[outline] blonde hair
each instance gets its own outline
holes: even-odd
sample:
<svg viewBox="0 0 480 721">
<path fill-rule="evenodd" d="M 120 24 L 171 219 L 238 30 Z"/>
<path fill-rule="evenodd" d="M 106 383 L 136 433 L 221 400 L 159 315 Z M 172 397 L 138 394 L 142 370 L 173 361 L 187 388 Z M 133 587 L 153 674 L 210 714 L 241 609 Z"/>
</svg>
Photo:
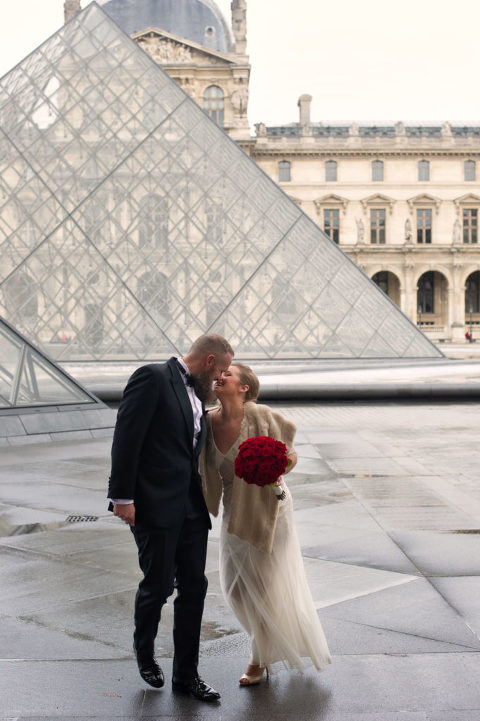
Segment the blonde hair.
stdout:
<svg viewBox="0 0 480 721">
<path fill-rule="evenodd" d="M 232 363 L 239 371 L 239 377 L 242 385 L 248 385 L 249 388 L 245 395 L 245 402 L 250 401 L 256 401 L 259 395 L 260 387 L 259 379 L 249 366 L 246 365 L 239 362 Z"/>
</svg>

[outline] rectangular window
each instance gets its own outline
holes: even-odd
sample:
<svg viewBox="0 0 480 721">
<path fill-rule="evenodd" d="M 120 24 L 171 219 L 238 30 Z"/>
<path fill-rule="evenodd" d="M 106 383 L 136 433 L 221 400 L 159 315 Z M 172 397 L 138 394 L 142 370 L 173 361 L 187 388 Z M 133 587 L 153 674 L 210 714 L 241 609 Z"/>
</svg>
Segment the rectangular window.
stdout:
<svg viewBox="0 0 480 721">
<path fill-rule="evenodd" d="M 339 243 L 339 209 L 324 209 L 324 231 L 335 243 Z"/>
<path fill-rule="evenodd" d="M 423 160 L 418 162 L 418 181 L 430 181 L 430 161 Z"/>
<path fill-rule="evenodd" d="M 417 209 L 416 213 L 417 217 L 417 243 L 423 243 L 430 244 L 432 236 L 432 209 Z"/>
<path fill-rule="evenodd" d="M 337 161 L 327 161 L 325 164 L 325 177 L 326 181 L 337 181 Z"/>
<path fill-rule="evenodd" d="M 464 181 L 475 181 L 476 177 L 476 166 L 475 161 L 467 160 L 464 164 Z"/>
<path fill-rule="evenodd" d="M 370 236 L 372 244 L 385 244 L 386 240 L 386 209 L 371 209 L 370 214 Z"/>
<path fill-rule="evenodd" d="M 477 244 L 478 234 L 478 209 L 463 209 L 463 242 L 470 244 Z"/>
<path fill-rule="evenodd" d="M 279 161 L 279 182 L 290 182 L 291 178 L 291 165 L 289 161 Z"/>
<path fill-rule="evenodd" d="M 372 161 L 372 181 L 383 181 L 384 177 L 384 166 L 383 161 L 377 161 Z"/>
</svg>

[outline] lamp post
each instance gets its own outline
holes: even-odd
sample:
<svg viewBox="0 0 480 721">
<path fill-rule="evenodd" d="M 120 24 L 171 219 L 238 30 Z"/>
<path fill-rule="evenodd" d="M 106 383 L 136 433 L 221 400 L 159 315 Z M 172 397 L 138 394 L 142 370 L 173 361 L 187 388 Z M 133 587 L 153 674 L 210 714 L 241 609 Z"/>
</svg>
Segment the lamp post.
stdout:
<svg viewBox="0 0 480 721">
<path fill-rule="evenodd" d="M 470 302 L 469 311 L 470 316 L 469 329 L 469 342 L 471 343 L 473 342 L 472 329 L 472 321 L 473 307 L 471 303 Z"/>
<path fill-rule="evenodd" d="M 418 304 L 417 313 L 418 315 L 417 324 L 420 328 L 421 325 L 422 304 L 421 306 L 421 304 Z"/>
</svg>

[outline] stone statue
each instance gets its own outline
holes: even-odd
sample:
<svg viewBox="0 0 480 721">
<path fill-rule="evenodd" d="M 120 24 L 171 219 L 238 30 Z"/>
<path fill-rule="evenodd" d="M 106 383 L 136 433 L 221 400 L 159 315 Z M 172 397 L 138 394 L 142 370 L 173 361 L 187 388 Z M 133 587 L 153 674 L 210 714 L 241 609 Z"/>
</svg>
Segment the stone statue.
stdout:
<svg viewBox="0 0 480 721">
<path fill-rule="evenodd" d="M 64 17 L 65 23 L 75 16 L 77 13 L 81 11 L 80 0 L 65 0 L 64 5 Z"/>
<path fill-rule="evenodd" d="M 232 0 L 231 6 L 232 14 L 232 26 L 234 37 L 236 41 L 244 41 L 246 38 L 246 0 Z"/>
<path fill-rule="evenodd" d="M 267 136 L 267 132 L 265 123 L 261 122 L 255 124 L 255 129 L 257 137 L 265 137 Z"/>
<path fill-rule="evenodd" d="M 413 235 L 412 230 L 412 226 L 411 222 L 409 218 L 405 221 L 405 242 L 408 244 L 412 243 Z"/>
<path fill-rule="evenodd" d="M 365 232 L 364 224 L 361 218 L 360 219 L 356 219 L 357 231 L 357 243 L 361 244 L 364 242 L 364 238 Z"/>
<path fill-rule="evenodd" d="M 237 114 L 241 116 L 245 116 L 247 111 L 248 103 L 248 88 L 244 85 L 242 85 L 232 92 L 231 97 L 231 102 L 233 107 Z"/>
<path fill-rule="evenodd" d="M 406 135 L 406 131 L 405 126 L 403 122 L 400 121 L 395 124 L 395 132 L 397 136 L 404 136 Z"/>
<path fill-rule="evenodd" d="M 461 241 L 461 225 L 459 219 L 457 218 L 454 224 L 453 229 L 453 244 L 459 244 Z"/>
<path fill-rule="evenodd" d="M 442 137 L 452 137 L 451 124 L 447 121 L 442 124 L 441 133 Z"/>
</svg>

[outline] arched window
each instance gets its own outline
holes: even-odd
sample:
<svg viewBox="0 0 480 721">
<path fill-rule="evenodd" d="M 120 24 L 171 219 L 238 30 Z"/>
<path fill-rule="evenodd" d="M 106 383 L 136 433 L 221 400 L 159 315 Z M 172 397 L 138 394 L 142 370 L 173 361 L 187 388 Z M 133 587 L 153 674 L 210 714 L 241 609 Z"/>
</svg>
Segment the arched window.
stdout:
<svg viewBox="0 0 480 721">
<path fill-rule="evenodd" d="M 166 251 L 168 250 L 168 203 L 165 198 L 156 194 L 150 194 L 142 198 L 140 202 L 139 244 L 139 248 L 148 247 L 161 248 Z"/>
<path fill-rule="evenodd" d="M 207 113 L 220 127 L 224 127 L 224 95 L 223 91 L 219 86 L 211 85 L 204 90 L 203 101 L 203 108 Z"/>
<path fill-rule="evenodd" d="M 279 182 L 289 182 L 291 179 L 291 165 L 290 161 L 283 160 L 279 162 Z"/>
<path fill-rule="evenodd" d="M 372 181 L 383 181 L 384 177 L 384 165 L 383 161 L 379 160 L 374 160 L 376 161 L 372 161 Z"/>
<path fill-rule="evenodd" d="M 165 275 L 154 270 L 144 272 L 138 279 L 137 284 L 137 296 L 139 301 L 156 320 L 165 319 L 169 316 L 170 294 L 167 277 Z"/>
<path fill-rule="evenodd" d="M 476 271 L 467 278 L 465 294 L 465 313 L 480 313 L 480 271 Z"/>
<path fill-rule="evenodd" d="M 418 162 L 418 181 L 430 181 L 430 162 L 426 160 L 422 160 Z"/>
<path fill-rule="evenodd" d="M 476 165 L 475 161 L 471 160 L 464 161 L 464 181 L 475 181 L 476 177 Z"/>
<path fill-rule="evenodd" d="M 14 325 L 29 328 L 35 324 L 38 318 L 37 284 L 32 276 L 21 270 L 15 273 L 6 280 L 3 285 L 3 291 L 5 299 L 5 303 L 13 320 Z"/>
<path fill-rule="evenodd" d="M 330 160 L 325 162 L 325 181 L 337 181 L 337 162 L 333 160 Z"/>
<path fill-rule="evenodd" d="M 417 299 L 417 307 L 419 313 L 434 313 L 434 271 L 428 271 L 421 276 L 418 282 Z"/>
</svg>

